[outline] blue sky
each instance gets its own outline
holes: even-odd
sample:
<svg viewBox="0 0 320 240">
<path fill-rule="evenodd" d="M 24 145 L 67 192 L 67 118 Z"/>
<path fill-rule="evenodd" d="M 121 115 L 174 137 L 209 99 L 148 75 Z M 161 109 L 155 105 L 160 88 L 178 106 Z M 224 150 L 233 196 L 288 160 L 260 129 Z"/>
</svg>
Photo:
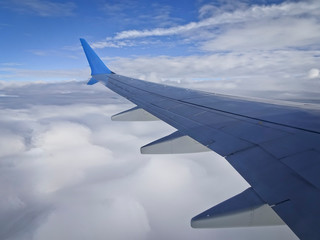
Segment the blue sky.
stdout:
<svg viewBox="0 0 320 240">
<path fill-rule="evenodd" d="M 114 69 L 123 74 L 133 74 L 144 79 L 150 77 L 152 81 L 162 81 L 166 79 L 223 79 L 227 81 L 236 77 L 241 81 L 246 78 L 260 77 L 270 90 L 274 84 L 273 79 L 276 74 L 280 82 L 290 72 L 296 88 L 300 87 L 298 81 L 305 83 L 302 77 L 306 78 L 310 75 L 314 78 L 319 77 L 319 15 L 320 9 L 318 1 L 230 1 L 226 0 L 212 1 L 203 0 L 173 1 L 109 1 L 97 0 L 91 1 L 9 0 L 0 2 L 0 30 L 1 36 L 0 81 L 30 81 L 85 80 L 89 72 L 78 39 L 83 37 L 94 46 L 101 57 Z M 253 85 L 247 81 L 244 85 Z M 147 66 L 152 61 L 153 67 Z M 313 84 L 309 89 L 314 89 Z M 268 60 L 275 58 L 273 62 Z"/>
<path fill-rule="evenodd" d="M 63 1 L 44 1 L 40 0 L 24 1 L 14 0 L 0 4 L 1 28 L 2 43 L 1 48 L 1 62 L 22 64 L 25 68 L 40 69 L 47 69 L 79 67 L 79 59 L 82 53 L 79 47 L 79 37 L 83 37 L 92 42 L 115 36 L 119 32 L 134 29 L 140 30 L 158 27 L 170 27 L 179 24 L 183 24 L 197 20 L 197 10 L 199 3 L 192 1 L 186 1 L 183 5 L 169 1 L 77 1 L 73 2 Z M 143 44 L 133 47 L 111 48 L 107 50 L 108 56 L 126 56 L 136 54 L 160 55 L 158 54 L 179 55 L 184 54 L 180 46 L 176 51 L 173 47 L 178 45 L 175 39 L 160 39 L 159 45 L 147 46 Z M 170 51 L 167 46 L 172 46 Z M 159 40 L 155 37 L 154 41 Z"/>
</svg>

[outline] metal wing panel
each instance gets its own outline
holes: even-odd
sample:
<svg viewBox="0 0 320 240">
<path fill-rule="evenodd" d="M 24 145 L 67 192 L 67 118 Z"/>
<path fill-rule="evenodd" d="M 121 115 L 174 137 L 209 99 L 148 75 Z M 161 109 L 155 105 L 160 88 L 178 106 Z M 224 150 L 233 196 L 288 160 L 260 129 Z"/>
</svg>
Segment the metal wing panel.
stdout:
<svg viewBox="0 0 320 240">
<path fill-rule="evenodd" d="M 317 189 L 294 171 L 290 169 L 283 163 L 261 149 L 261 148 L 257 147 L 226 157 L 231 164 L 250 184 L 263 200 L 267 202 L 298 236 L 302 239 L 319 239 L 320 233 L 320 221 L 319 217 L 320 211 L 319 205 L 320 199 L 320 194 L 318 189 Z"/>
<path fill-rule="evenodd" d="M 137 94 L 141 93 L 141 90 L 146 93 L 151 93 L 155 96 L 161 96 L 178 101 L 200 106 L 210 109 L 227 113 L 231 113 L 234 115 L 247 117 L 251 119 L 261 120 L 286 126 L 290 126 L 296 128 L 313 132 L 320 133 L 320 121 L 318 121 L 319 109 L 305 109 L 300 106 L 292 106 L 278 105 L 278 102 L 274 101 L 272 103 L 256 102 L 241 98 L 230 97 L 223 95 L 207 93 L 193 90 L 185 89 L 153 83 L 146 82 L 139 80 L 128 78 L 114 74 L 111 78 L 113 79 L 112 84 L 118 84 L 126 88 L 135 86 L 134 87 Z"/>
<path fill-rule="evenodd" d="M 320 170 L 320 152 L 319 152 L 315 150 L 308 150 L 303 152 L 289 156 L 285 158 L 281 159 L 281 161 L 291 168 L 293 171 L 297 172 L 300 176 L 308 181 L 312 184 L 319 189 L 320 189 L 320 180 L 319 176 Z"/>
<path fill-rule="evenodd" d="M 234 117 L 223 113 L 210 111 L 207 108 L 206 111 L 203 112 L 198 114 L 198 115 L 193 116 L 192 119 L 203 125 L 208 126 L 215 129 L 220 129 L 231 124 L 234 124 L 239 122 L 239 118 Z"/>
<path fill-rule="evenodd" d="M 274 211 L 278 214 L 293 231 L 300 239 L 309 240 L 315 240 L 319 239 L 320 234 L 319 221 L 319 210 L 317 206 L 319 205 L 319 196 L 318 192 L 313 189 L 302 189 L 296 193 L 300 195 L 295 198 L 278 204 L 272 207 Z"/>
<path fill-rule="evenodd" d="M 235 115 L 242 116 L 250 117 L 252 119 L 264 120 L 265 121 L 293 127 L 314 132 L 320 133 L 320 121 L 318 121 L 319 111 L 319 107 L 315 109 L 304 109 L 299 105 L 295 106 L 277 105 L 277 102 L 272 103 L 256 102 L 242 99 L 222 97 L 218 95 L 214 96 L 210 95 L 199 98 L 191 99 L 186 100 L 187 102 L 224 112 L 231 113 Z M 278 103 L 285 104 L 280 102 Z"/>
<path fill-rule="evenodd" d="M 300 131 L 296 131 L 296 132 L 286 136 L 260 144 L 260 146 L 278 159 L 279 159 L 296 154 L 315 148 L 315 149 L 319 149 L 320 145 L 320 141 L 319 134 L 309 133 L 305 133 Z"/>
<path fill-rule="evenodd" d="M 190 108 L 187 104 L 182 103 L 178 103 L 178 102 L 173 105 L 171 100 L 165 102 L 166 106 L 166 110 L 167 109 L 177 114 L 182 115 L 185 117 L 192 118 L 193 120 L 193 116 L 198 115 L 202 113 L 206 112 L 206 109 L 198 107 L 194 107 Z M 158 103 L 155 105 L 159 106 L 163 106 L 164 104 L 162 103 Z"/>
<path fill-rule="evenodd" d="M 230 124 L 221 129 L 223 132 L 228 133 L 241 139 L 243 139 L 249 142 L 257 144 L 277 139 L 286 135 L 288 135 L 288 133 L 282 130 L 274 129 L 271 127 L 263 126 L 263 123 L 257 124 L 244 121 L 240 121 L 242 122 L 238 122 L 235 124 Z"/>
<path fill-rule="evenodd" d="M 259 147 L 254 147 L 226 157 L 229 162 L 250 184 L 263 200 L 264 200 L 270 205 L 275 205 L 288 199 L 293 190 L 291 189 L 300 188 L 303 186 L 302 182 L 297 179 L 293 171 L 287 167 L 287 166 Z"/>
</svg>

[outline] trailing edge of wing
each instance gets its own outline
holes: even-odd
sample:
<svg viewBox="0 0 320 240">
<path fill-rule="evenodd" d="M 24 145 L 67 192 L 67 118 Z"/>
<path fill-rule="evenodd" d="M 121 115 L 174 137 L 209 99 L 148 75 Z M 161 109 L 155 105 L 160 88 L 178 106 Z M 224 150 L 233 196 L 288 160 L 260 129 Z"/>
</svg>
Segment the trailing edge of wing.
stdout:
<svg viewBox="0 0 320 240">
<path fill-rule="evenodd" d="M 210 149 L 189 137 L 178 131 L 175 132 L 167 136 L 150 143 L 142 147 L 141 148 L 140 150 L 142 154 L 172 154 L 193 153 L 210 151 Z"/>
<path fill-rule="evenodd" d="M 113 73 L 102 61 L 97 55 L 87 42 L 83 39 L 81 37 L 80 41 L 81 43 L 86 56 L 91 69 L 91 75 L 105 74 L 109 74 Z"/>
<path fill-rule="evenodd" d="M 159 120 L 158 118 L 141 108 L 137 107 L 135 107 L 130 109 L 119 113 L 112 116 L 111 119 L 114 121 L 155 121 Z"/>
</svg>

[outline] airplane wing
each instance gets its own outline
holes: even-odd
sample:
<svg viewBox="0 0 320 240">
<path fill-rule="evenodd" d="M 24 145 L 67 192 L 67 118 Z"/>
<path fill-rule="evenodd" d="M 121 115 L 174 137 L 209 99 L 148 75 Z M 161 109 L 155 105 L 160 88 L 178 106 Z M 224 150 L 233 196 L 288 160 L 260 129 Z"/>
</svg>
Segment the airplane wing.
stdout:
<svg viewBox="0 0 320 240">
<path fill-rule="evenodd" d="M 195 228 L 257 226 L 282 224 L 286 223 L 300 239 L 320 239 L 320 109 L 307 105 L 295 105 L 279 104 L 273 101 L 260 101 L 169 86 L 148 82 L 119 75 L 108 69 L 84 39 L 80 40 L 92 71 L 92 77 L 88 84 L 101 83 L 110 89 L 134 103 L 135 107 L 112 117 L 113 120 L 126 121 L 140 120 L 145 121 L 162 120 L 178 130 L 170 135 L 142 147 L 141 152 L 145 154 L 178 153 L 196 152 L 212 150 L 225 158 L 240 174 L 249 183 L 251 187 L 235 196 L 194 217 L 191 221 L 191 225 Z"/>
</svg>

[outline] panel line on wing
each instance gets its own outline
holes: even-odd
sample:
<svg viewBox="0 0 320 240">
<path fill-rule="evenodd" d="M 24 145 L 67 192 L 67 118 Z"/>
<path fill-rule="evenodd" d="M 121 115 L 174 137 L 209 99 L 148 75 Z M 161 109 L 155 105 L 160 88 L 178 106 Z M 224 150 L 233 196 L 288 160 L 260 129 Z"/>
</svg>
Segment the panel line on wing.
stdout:
<svg viewBox="0 0 320 240">
<path fill-rule="evenodd" d="M 202 108 L 213 110 L 219 112 L 226 113 L 232 115 L 250 119 L 254 120 L 259 122 L 259 121 L 277 125 L 294 129 L 313 133 L 320 134 L 320 132 L 318 131 L 304 128 L 276 122 L 259 118 L 232 112 L 206 106 L 203 106 L 199 104 L 188 102 L 188 101 L 171 98 L 170 97 L 161 95 L 145 89 L 130 85 L 121 81 L 121 83 L 130 87 L 131 88 L 139 89 L 141 91 L 147 92 L 151 94 L 161 96 L 161 97 L 170 99 L 172 101 L 180 102 L 194 106 L 196 106 Z"/>
</svg>

